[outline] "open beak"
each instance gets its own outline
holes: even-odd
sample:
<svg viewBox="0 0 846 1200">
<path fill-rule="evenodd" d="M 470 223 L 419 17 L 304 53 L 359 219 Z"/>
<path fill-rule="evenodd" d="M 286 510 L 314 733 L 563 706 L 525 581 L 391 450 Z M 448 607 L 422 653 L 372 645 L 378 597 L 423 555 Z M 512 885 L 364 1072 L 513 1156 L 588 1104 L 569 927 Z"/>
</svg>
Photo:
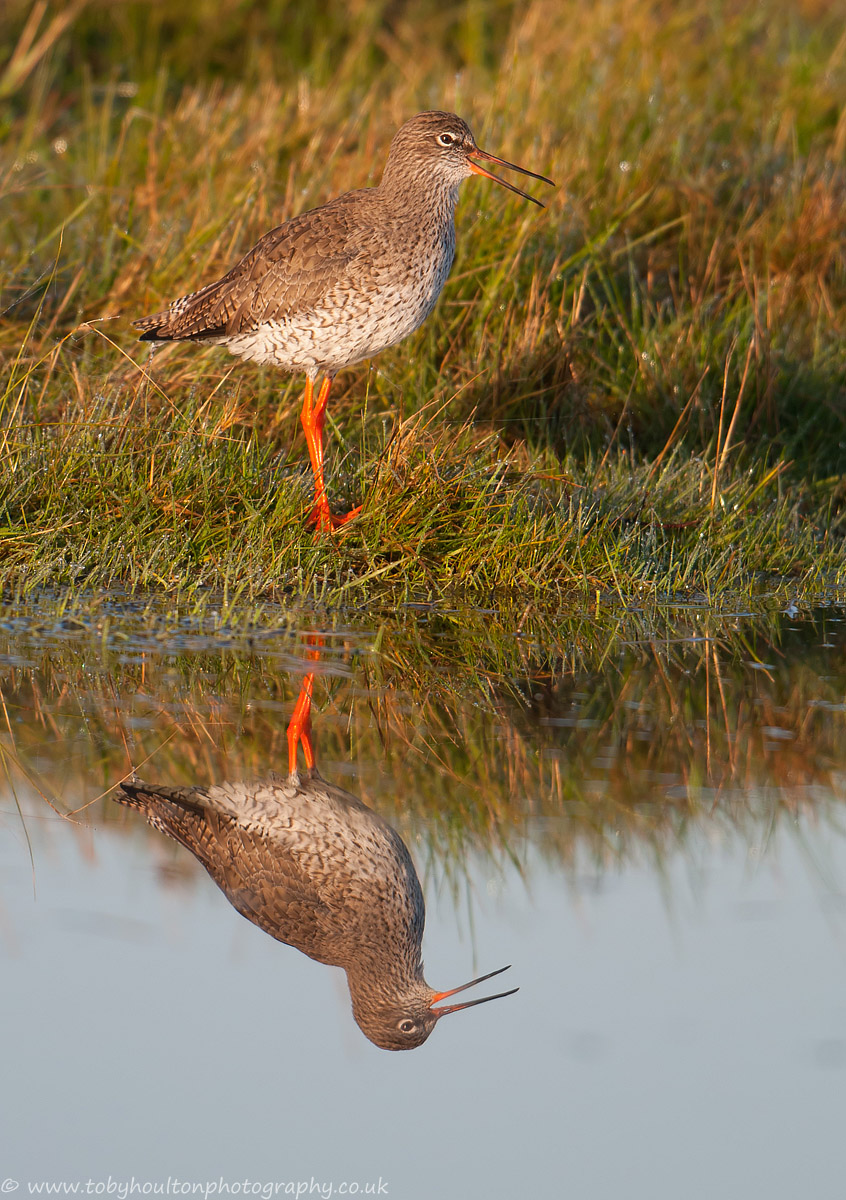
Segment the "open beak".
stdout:
<svg viewBox="0 0 846 1200">
<path fill-rule="evenodd" d="M 497 164 L 508 169 L 514 170 L 548 184 L 552 186 L 556 186 L 552 180 L 495 156 L 478 148 L 477 146 L 468 155 L 468 164 L 472 172 L 496 182 L 515 193 L 543 208 L 544 206 L 541 202 L 512 184 L 485 169 L 472 160 L 476 158 L 482 158 Z"/>
<path fill-rule="evenodd" d="M 518 988 L 491 996 L 439 1008 L 433 1006 L 440 1001 L 470 988 L 501 973 L 510 968 L 506 966 L 449 991 L 434 994 L 430 1003 L 430 1011 L 438 1017 L 483 1003 L 510 995 L 519 990 Z"/>
</svg>

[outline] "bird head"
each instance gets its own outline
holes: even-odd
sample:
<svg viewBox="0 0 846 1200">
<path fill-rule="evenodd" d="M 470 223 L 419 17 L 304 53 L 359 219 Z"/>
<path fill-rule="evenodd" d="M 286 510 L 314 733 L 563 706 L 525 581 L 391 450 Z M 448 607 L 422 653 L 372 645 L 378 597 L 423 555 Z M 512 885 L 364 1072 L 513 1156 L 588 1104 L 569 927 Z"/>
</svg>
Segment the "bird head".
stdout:
<svg viewBox="0 0 846 1200">
<path fill-rule="evenodd" d="M 490 179 L 543 208 L 540 201 L 481 166 L 480 159 L 523 174 L 554 186 L 553 181 L 517 165 L 497 157 L 479 148 L 467 123 L 455 114 L 438 111 L 431 111 L 418 114 L 402 126 L 392 141 L 385 176 L 390 181 L 395 176 L 407 177 L 417 167 L 424 168 L 427 178 L 440 177 L 447 185 L 455 186 L 474 173 Z"/>
<path fill-rule="evenodd" d="M 374 1004 L 354 1001 L 354 1016 L 362 1031 L 372 1042 L 381 1048 L 391 1050 L 410 1050 L 425 1043 L 441 1016 L 513 994 L 518 988 L 494 995 L 447 1006 L 435 1007 L 441 1001 L 472 987 L 508 969 L 504 967 L 444 993 L 435 992 L 421 980 L 402 997 Z"/>
</svg>

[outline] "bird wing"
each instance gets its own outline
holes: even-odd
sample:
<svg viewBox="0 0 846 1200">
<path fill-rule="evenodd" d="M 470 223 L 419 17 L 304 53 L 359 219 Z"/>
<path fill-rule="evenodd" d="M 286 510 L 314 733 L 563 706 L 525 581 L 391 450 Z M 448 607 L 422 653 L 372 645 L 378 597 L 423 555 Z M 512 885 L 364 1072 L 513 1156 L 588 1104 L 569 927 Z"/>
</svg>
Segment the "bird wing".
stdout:
<svg viewBox="0 0 846 1200">
<path fill-rule="evenodd" d="M 323 961 L 327 922 L 332 927 L 331 911 L 297 860 L 282 840 L 244 827 L 237 819 L 209 809 L 206 814 L 208 834 L 207 846 L 213 847 L 212 852 L 195 853 L 211 876 L 238 912 L 271 936 Z"/>
<path fill-rule="evenodd" d="M 298 311 L 314 309 L 327 294 L 346 279 L 352 264 L 367 253 L 367 225 L 362 223 L 363 205 L 355 199 L 374 190 L 366 189 L 362 192 L 348 193 L 319 208 L 311 210 L 269 231 L 224 277 L 174 301 L 166 310 L 132 322 L 143 331 L 142 340 L 166 340 L 232 336 L 270 320 L 281 320 Z"/>
<path fill-rule="evenodd" d="M 269 830 L 217 807 L 218 789 L 188 788 L 145 785 L 138 781 L 124 783 L 115 799 L 143 813 L 152 826 L 171 837 L 194 855 L 238 912 L 271 936 L 295 947 L 314 958 L 337 965 L 328 947 L 337 935 L 338 916 L 305 870 L 295 849 Z"/>
</svg>

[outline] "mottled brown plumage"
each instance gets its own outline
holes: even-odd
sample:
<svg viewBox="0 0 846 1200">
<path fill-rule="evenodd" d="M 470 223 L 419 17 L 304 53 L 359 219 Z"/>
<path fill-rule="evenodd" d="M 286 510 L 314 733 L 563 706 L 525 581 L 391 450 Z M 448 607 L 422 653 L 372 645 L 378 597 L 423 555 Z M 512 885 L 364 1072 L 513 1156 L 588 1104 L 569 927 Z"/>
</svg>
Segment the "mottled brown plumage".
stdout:
<svg viewBox="0 0 846 1200">
<path fill-rule="evenodd" d="M 346 972 L 355 1020 L 372 1043 L 389 1050 L 412 1049 L 426 1040 L 440 1016 L 499 996 L 435 1009 L 435 1003 L 500 972 L 494 972 L 454 990 L 437 994 L 424 980 L 421 951 L 425 912 L 420 884 L 408 850 L 396 830 L 353 795 L 325 781 L 313 766 L 301 774 L 294 767 L 287 777 L 274 774 L 254 783 L 227 783 L 207 788 L 179 788 L 145 784 L 137 780 L 122 784 L 116 800 L 143 813 L 150 824 L 191 851 L 239 913 L 273 937 L 326 964 L 342 967 Z M 311 676 L 306 677 L 291 725 L 291 756 L 295 763 L 297 741 L 302 741 L 308 763 L 314 764 L 310 732 Z"/>
<path fill-rule="evenodd" d="M 394 136 L 380 186 L 347 193 L 272 230 L 221 279 L 173 302 L 167 309 L 135 321 L 145 341 L 189 340 L 222 345 L 243 358 L 307 374 L 307 385 L 302 417 L 314 473 L 316 501 L 312 516 L 319 529 L 331 529 L 344 522 L 330 514 L 323 478 L 323 424 L 331 379 L 340 369 L 375 355 L 414 332 L 431 313 L 452 265 L 455 246 L 454 215 L 459 183 L 474 172 L 493 179 L 537 204 L 534 198 L 486 171 L 474 159 L 488 159 L 548 183 L 552 181 L 479 150 L 467 124 L 451 112 L 424 112 L 407 122 Z M 313 404 L 313 384 L 321 373 L 325 378 L 319 399 Z"/>
</svg>

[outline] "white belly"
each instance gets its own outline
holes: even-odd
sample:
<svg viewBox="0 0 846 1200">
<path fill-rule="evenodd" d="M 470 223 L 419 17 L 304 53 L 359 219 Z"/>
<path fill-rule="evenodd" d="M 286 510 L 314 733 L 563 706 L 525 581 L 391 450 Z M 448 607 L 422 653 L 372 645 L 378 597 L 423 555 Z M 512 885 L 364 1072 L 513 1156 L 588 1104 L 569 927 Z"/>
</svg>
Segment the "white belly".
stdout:
<svg viewBox="0 0 846 1200">
<path fill-rule="evenodd" d="M 336 288 L 312 309 L 297 312 L 281 319 L 262 322 L 255 329 L 227 337 L 208 339 L 247 360 L 272 364 L 289 371 L 316 375 L 320 373 L 334 374 L 341 369 L 371 357 L 402 340 L 418 328 L 431 313 L 448 275 L 453 256 L 451 245 L 439 261 L 428 264 L 413 277 L 399 283 L 385 272 L 365 288 Z"/>
</svg>

